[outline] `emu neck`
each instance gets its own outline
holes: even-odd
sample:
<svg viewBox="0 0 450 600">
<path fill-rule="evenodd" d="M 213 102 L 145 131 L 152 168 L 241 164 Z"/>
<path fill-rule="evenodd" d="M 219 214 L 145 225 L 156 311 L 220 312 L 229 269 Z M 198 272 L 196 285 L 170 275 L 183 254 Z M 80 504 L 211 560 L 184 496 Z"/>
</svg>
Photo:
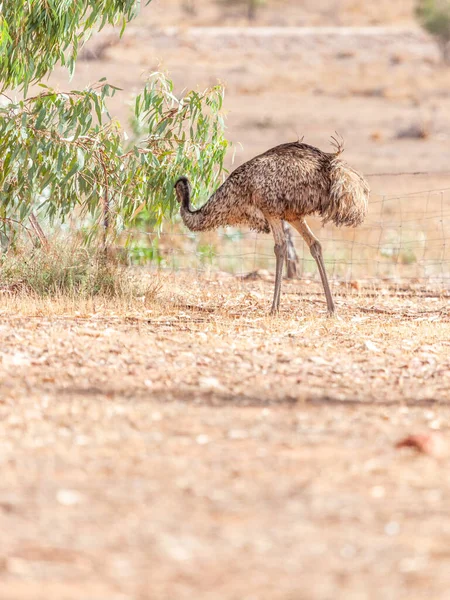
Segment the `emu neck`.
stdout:
<svg viewBox="0 0 450 600">
<path fill-rule="evenodd" d="M 180 214 L 185 225 L 192 231 L 203 231 L 213 229 L 222 223 L 217 223 L 217 215 L 215 215 L 214 206 L 215 193 L 199 210 L 192 209 L 190 202 L 190 195 L 188 190 L 186 190 L 182 198 Z"/>
<path fill-rule="evenodd" d="M 190 194 L 188 190 L 186 189 L 185 193 L 183 194 L 182 203 L 182 209 L 187 212 L 192 214 L 193 213 L 197 211 L 191 209 L 192 208 L 190 202 Z"/>
</svg>

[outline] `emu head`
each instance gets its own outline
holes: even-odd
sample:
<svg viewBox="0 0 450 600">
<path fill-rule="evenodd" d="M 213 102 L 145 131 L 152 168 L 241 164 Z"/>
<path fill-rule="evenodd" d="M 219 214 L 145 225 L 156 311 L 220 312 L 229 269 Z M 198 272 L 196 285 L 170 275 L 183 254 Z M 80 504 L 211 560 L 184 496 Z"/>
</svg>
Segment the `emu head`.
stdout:
<svg viewBox="0 0 450 600">
<path fill-rule="evenodd" d="M 175 191 L 177 199 L 179 203 L 190 199 L 191 189 L 190 183 L 186 177 L 180 177 L 176 182 L 174 186 Z"/>
</svg>

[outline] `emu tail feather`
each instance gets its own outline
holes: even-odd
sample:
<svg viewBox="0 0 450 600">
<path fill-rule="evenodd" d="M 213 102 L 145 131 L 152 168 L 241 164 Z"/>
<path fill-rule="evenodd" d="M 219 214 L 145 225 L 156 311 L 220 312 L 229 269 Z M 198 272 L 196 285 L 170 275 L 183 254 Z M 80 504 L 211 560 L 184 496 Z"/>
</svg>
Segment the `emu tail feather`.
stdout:
<svg viewBox="0 0 450 600">
<path fill-rule="evenodd" d="M 368 211 L 368 202 L 370 190 L 367 181 L 358 172 L 354 170 L 341 160 L 335 158 L 331 164 L 331 169 L 330 176 L 331 184 L 329 196 L 329 203 L 325 206 L 321 212 L 323 223 L 331 221 L 338 226 L 356 226 L 362 223 Z"/>
</svg>

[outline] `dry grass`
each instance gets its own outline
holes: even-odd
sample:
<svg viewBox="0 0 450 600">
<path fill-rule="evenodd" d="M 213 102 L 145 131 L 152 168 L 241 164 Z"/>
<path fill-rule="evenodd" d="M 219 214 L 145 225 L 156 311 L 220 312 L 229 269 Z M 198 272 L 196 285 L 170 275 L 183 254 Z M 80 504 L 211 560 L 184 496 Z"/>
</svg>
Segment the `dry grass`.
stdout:
<svg viewBox="0 0 450 600">
<path fill-rule="evenodd" d="M 267 316 L 273 281 L 243 281 L 230 276 L 197 277 L 166 276 L 159 297 L 147 306 L 3 297 L 0 301 L 2 345 L 0 352 L 0 441 L 2 449 L 2 480 L 0 491 L 0 596 L 6 600 L 53 600 L 87 598 L 91 600 L 241 599 L 282 600 L 304 597 L 315 599 L 429 598 L 445 600 L 449 590 L 448 555 L 450 523 L 447 507 L 450 492 L 449 467 L 450 312 L 445 292 L 422 287 L 351 289 L 335 285 L 340 318 L 327 319 L 323 296 L 316 283 L 285 283 L 280 317 Z M 423 434 L 440 453 L 420 456 L 415 449 L 396 449 L 396 443 L 408 434 Z"/>
<path fill-rule="evenodd" d="M 130 268 L 120 263 L 117 257 L 110 255 L 106 256 L 103 249 L 83 245 L 73 236 L 66 238 L 56 238 L 51 240 L 48 247 L 36 247 L 31 244 L 13 247 L 7 253 L 0 255 L 0 294 L 6 297 L 17 296 L 26 302 L 31 298 L 40 299 L 54 305 L 57 311 L 60 304 L 84 302 L 99 303 L 113 300 L 122 304 L 133 303 L 137 300 L 144 302 L 152 301 L 158 291 L 158 282 L 149 278 L 148 274 Z"/>
</svg>

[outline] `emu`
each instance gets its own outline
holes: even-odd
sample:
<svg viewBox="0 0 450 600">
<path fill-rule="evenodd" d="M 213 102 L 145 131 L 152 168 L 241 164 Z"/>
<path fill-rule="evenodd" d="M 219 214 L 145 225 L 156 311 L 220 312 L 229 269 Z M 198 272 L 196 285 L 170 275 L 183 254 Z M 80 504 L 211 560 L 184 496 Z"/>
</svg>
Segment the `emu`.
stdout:
<svg viewBox="0 0 450 600">
<path fill-rule="evenodd" d="M 302 236 L 317 264 L 324 290 L 329 314 L 334 314 L 335 307 L 324 264 L 321 245 L 305 221 L 305 216 L 320 215 L 323 223 L 332 222 L 338 226 L 356 226 L 362 223 L 368 210 L 369 187 L 364 177 L 339 158 L 343 146 L 333 138 L 338 150 L 333 153 L 327 153 L 301 142 L 287 143 L 275 147 L 239 166 L 225 181 L 201 208 L 196 210 L 191 207 L 191 185 L 186 177 L 179 178 L 174 185 L 183 223 L 192 231 L 204 231 L 223 226 L 249 225 L 251 229 L 266 233 L 272 232 L 275 242 L 276 269 L 274 294 L 271 314 L 277 313 L 280 305 L 281 284 L 286 247 L 286 241 L 283 229 L 283 221 L 290 223 Z"/>
</svg>

